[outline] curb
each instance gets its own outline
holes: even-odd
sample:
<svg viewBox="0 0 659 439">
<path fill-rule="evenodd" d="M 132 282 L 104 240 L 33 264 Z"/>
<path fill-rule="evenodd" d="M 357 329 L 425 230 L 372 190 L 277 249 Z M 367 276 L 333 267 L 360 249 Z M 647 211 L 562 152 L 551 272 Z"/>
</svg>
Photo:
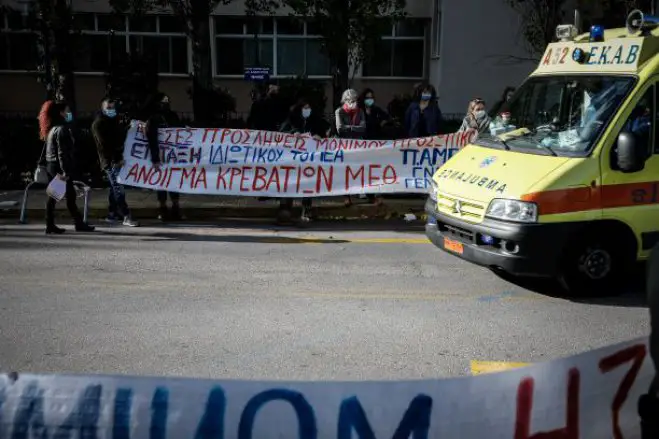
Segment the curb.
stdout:
<svg viewBox="0 0 659 439">
<path fill-rule="evenodd" d="M 379 220 L 399 220 L 404 218 L 406 214 L 413 214 L 417 218 L 413 221 L 425 220 L 425 212 L 423 207 L 415 208 L 396 209 L 395 206 L 354 206 L 347 208 L 342 206 L 332 207 L 320 207 L 312 210 L 313 217 L 318 220 L 329 220 L 340 221 L 345 220 L 356 221 Z M 241 207 L 187 208 L 182 206 L 182 213 L 185 220 L 197 221 L 202 220 L 236 219 L 276 219 L 278 206 L 266 207 L 253 207 L 249 208 Z M 159 212 L 156 207 L 146 207 L 131 209 L 133 217 L 138 220 L 156 218 Z M 45 216 L 45 209 L 27 209 L 27 222 L 43 220 Z M 88 215 L 91 222 L 107 217 L 107 208 L 93 208 L 89 209 Z M 20 210 L 16 209 L 0 210 L 0 219 L 14 219 L 18 222 Z M 55 213 L 56 218 L 69 218 L 68 210 L 58 208 Z M 293 208 L 293 216 L 299 215 L 300 208 Z"/>
</svg>

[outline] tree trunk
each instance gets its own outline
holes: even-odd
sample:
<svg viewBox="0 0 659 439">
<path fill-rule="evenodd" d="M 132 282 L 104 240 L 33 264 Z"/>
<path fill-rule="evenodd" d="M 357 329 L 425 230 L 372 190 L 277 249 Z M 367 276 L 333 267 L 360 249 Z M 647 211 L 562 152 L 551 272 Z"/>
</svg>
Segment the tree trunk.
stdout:
<svg viewBox="0 0 659 439">
<path fill-rule="evenodd" d="M 71 111 L 75 113 L 76 106 L 75 97 L 75 79 L 73 73 L 74 67 L 72 58 L 74 39 L 71 33 L 72 27 L 72 16 L 66 0 L 40 0 L 38 5 L 41 16 L 41 48 L 43 60 L 44 82 L 47 97 L 64 100 L 69 104 Z"/>
<path fill-rule="evenodd" d="M 210 12 L 209 2 L 205 0 L 192 1 L 190 29 L 193 51 L 192 55 L 193 67 L 192 88 L 193 110 L 195 123 L 199 126 L 209 126 L 213 114 L 213 110 L 210 106 L 210 100 L 213 90 L 212 65 L 211 65 L 209 17 Z"/>
<path fill-rule="evenodd" d="M 347 50 L 346 52 L 338 55 L 336 61 L 335 72 L 333 80 L 333 99 L 334 109 L 338 108 L 341 104 L 341 96 L 348 87 L 349 85 L 349 54 Z"/>
</svg>

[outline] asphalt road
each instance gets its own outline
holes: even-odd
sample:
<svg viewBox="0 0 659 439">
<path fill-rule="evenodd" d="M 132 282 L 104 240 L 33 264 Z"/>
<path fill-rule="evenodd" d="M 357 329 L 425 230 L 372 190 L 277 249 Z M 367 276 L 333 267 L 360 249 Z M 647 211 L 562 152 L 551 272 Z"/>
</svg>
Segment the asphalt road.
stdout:
<svg viewBox="0 0 659 439">
<path fill-rule="evenodd" d="M 355 230 L 318 227 L 300 231 L 250 225 L 120 228 L 103 227 L 95 234 L 68 233 L 62 236 L 45 237 L 41 226 L 0 224 L 0 370 L 31 372 L 87 372 L 229 378 L 310 379 L 382 379 L 470 375 L 472 361 L 539 362 L 646 335 L 650 330 L 642 292 L 635 285 L 623 296 L 582 302 L 551 296 L 551 286 L 535 291 L 506 281 L 485 270 L 446 255 L 427 242 L 421 231 Z"/>
</svg>

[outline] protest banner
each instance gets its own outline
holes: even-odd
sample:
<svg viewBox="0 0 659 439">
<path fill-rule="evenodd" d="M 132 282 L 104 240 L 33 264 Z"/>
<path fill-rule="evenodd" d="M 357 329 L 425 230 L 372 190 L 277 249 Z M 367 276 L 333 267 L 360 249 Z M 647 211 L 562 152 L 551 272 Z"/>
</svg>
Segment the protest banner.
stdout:
<svg viewBox="0 0 659 439">
<path fill-rule="evenodd" d="M 571 357 L 504 372 L 468 377 L 427 380 L 370 382 L 270 382 L 233 380 L 219 381 L 186 379 L 80 375 L 1 375 L 0 380 L 0 437 L 14 439 L 45 438 L 154 439 L 237 439 L 259 438 L 348 439 L 403 438 L 518 439 L 631 439 L 640 437 L 640 421 L 636 411 L 637 400 L 648 388 L 655 370 L 647 357 L 647 338 L 592 351 Z"/>
<path fill-rule="evenodd" d="M 439 167 L 476 136 L 476 131 L 461 132 L 424 138 L 393 140 L 364 140 L 328 138 L 317 140 L 309 136 L 250 130 L 186 128 L 160 129 L 159 142 L 162 167 L 158 169 L 152 166 L 144 125 L 134 121 L 127 135 L 124 151 L 124 165 L 118 179 L 122 184 L 144 188 L 194 194 L 289 197 L 310 197 L 373 193 L 427 193 L 432 175 Z"/>
</svg>

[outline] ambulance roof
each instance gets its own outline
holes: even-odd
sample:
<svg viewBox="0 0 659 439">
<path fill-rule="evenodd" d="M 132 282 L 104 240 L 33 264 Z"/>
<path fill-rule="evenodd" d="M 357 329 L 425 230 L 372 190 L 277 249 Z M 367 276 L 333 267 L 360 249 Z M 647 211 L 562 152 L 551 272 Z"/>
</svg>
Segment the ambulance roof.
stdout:
<svg viewBox="0 0 659 439">
<path fill-rule="evenodd" d="M 659 28 L 654 30 L 647 36 L 642 36 L 638 33 L 632 35 L 625 28 L 605 30 L 603 41 L 597 42 L 590 42 L 588 33 L 577 36 L 574 40 L 554 42 L 548 45 L 537 68 L 532 75 L 549 74 L 589 74 L 615 73 L 620 74 L 637 74 L 643 69 L 644 65 L 658 53 L 659 47 Z"/>
</svg>

